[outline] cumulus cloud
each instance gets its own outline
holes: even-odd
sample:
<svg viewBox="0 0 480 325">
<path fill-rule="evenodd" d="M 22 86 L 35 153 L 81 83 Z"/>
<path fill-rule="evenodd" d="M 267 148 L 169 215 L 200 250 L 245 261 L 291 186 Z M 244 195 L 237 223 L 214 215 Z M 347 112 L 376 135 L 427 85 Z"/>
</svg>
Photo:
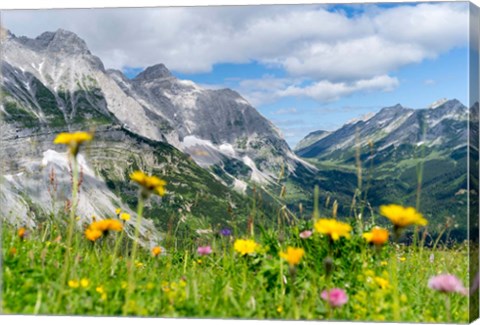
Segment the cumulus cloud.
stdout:
<svg viewBox="0 0 480 325">
<path fill-rule="evenodd" d="M 467 45 L 468 29 L 468 3 L 425 3 L 414 5 L 401 5 L 388 8 L 381 8 L 370 5 L 362 6 L 363 10 L 349 16 L 343 11 L 329 11 L 327 6 L 318 5 L 160 8 L 73 10 L 15 11 L 3 12 L 3 23 L 16 34 L 34 37 L 46 30 L 69 29 L 85 39 L 92 52 L 100 57 L 108 68 L 145 67 L 162 62 L 172 70 L 184 73 L 210 72 L 215 64 L 256 62 L 286 71 L 285 78 L 265 77 L 258 80 L 248 80 L 240 83 L 239 88 L 249 90 L 247 97 L 254 103 L 263 103 L 283 96 L 307 96 L 322 101 L 331 101 L 358 91 L 390 90 L 398 85 L 398 80 L 390 76 L 392 72 L 404 66 L 435 57 L 455 47 Z"/>
<path fill-rule="evenodd" d="M 357 92 L 368 92 L 377 91 L 388 92 L 394 90 L 399 84 L 399 80 L 395 77 L 391 77 L 387 75 L 382 75 L 367 79 L 362 79 L 351 82 L 333 82 L 326 80 L 314 81 L 306 82 L 301 79 L 276 78 L 268 76 L 260 79 L 249 80 L 245 80 L 240 83 L 238 91 L 242 94 L 254 105 L 260 105 L 272 102 L 285 97 L 301 97 L 312 98 L 321 102 L 330 102 Z M 292 113 L 292 111 L 287 111 L 285 108 L 276 112 L 278 114 Z"/>
<path fill-rule="evenodd" d="M 284 66 L 291 73 L 325 78 L 340 77 L 370 77 L 377 74 L 383 74 L 402 65 L 419 61 L 466 42 L 468 27 L 468 4 L 440 3 L 402 6 L 387 9 L 366 11 L 362 14 L 350 18 L 342 11 L 330 12 L 323 6 L 274 6 L 159 8 L 71 10 L 17 11 L 4 12 L 3 16 L 5 25 L 16 33 L 35 36 L 44 31 L 60 28 L 70 29 L 85 39 L 95 53 L 101 56 L 107 66 L 115 68 L 145 66 L 162 62 L 178 72 L 209 72 L 215 63 L 228 62 L 244 63 L 252 60 Z"/>
</svg>

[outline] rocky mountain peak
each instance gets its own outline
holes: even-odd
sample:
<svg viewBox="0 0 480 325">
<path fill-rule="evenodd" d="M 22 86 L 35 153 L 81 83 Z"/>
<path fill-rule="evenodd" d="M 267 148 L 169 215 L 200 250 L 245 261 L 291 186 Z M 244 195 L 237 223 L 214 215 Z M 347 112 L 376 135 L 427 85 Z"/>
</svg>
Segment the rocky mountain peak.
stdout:
<svg viewBox="0 0 480 325">
<path fill-rule="evenodd" d="M 427 108 L 434 109 L 442 105 L 448 101 L 448 99 L 446 98 L 442 98 L 440 99 L 436 101 L 435 101 L 428 106 L 427 107 Z"/>
<path fill-rule="evenodd" d="M 74 33 L 63 29 L 59 29 L 55 32 L 45 32 L 33 39 L 23 36 L 15 39 L 19 42 L 35 51 L 63 52 L 69 54 L 85 54 L 89 55 L 91 54 L 87 46 L 86 42 Z"/>
<path fill-rule="evenodd" d="M 137 76 L 134 79 L 134 81 L 148 81 L 173 77 L 173 76 L 166 66 L 163 64 L 157 64 L 147 68 Z"/>
</svg>

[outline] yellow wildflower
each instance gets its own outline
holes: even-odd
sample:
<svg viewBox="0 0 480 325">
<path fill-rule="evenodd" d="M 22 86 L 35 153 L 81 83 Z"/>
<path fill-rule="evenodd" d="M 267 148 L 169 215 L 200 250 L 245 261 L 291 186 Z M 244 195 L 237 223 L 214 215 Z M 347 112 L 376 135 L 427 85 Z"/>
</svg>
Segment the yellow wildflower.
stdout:
<svg viewBox="0 0 480 325">
<path fill-rule="evenodd" d="M 386 261 L 381 261 L 380 265 L 381 263 L 381 266 L 387 266 L 388 264 L 388 262 Z"/>
<path fill-rule="evenodd" d="M 142 262 L 138 261 L 136 261 L 135 264 L 136 267 L 139 268 L 143 267 L 144 265 Z"/>
<path fill-rule="evenodd" d="M 237 239 L 234 244 L 234 250 L 238 252 L 239 254 L 243 256 L 245 255 L 254 253 L 259 247 L 259 245 L 253 240 L 251 240 Z"/>
<path fill-rule="evenodd" d="M 335 219 L 319 219 L 314 225 L 315 230 L 320 233 L 330 236 L 331 239 L 335 241 L 341 237 L 350 238 L 350 233 L 352 230 L 351 226 L 345 223 L 338 221 Z"/>
<path fill-rule="evenodd" d="M 402 262 L 404 262 L 406 259 L 406 257 L 403 256 L 398 259 Z"/>
<path fill-rule="evenodd" d="M 96 221 L 92 222 L 86 230 L 85 235 L 88 240 L 95 241 L 104 235 L 107 231 L 120 231 L 124 228 L 120 221 L 113 219 L 106 219 L 104 220 Z"/>
<path fill-rule="evenodd" d="M 389 281 L 381 277 L 375 277 L 374 280 L 377 285 L 382 289 L 387 289 L 389 286 Z"/>
<path fill-rule="evenodd" d="M 79 283 L 77 280 L 69 280 L 68 282 L 68 286 L 71 288 L 75 289 L 79 287 L 80 284 Z"/>
<path fill-rule="evenodd" d="M 103 302 L 104 301 L 107 299 L 107 294 L 104 289 L 103 286 L 99 286 L 96 288 L 96 292 L 100 294 L 101 295 L 100 298 Z"/>
<path fill-rule="evenodd" d="M 155 256 L 159 256 L 157 255 L 161 254 L 162 250 L 162 248 L 157 246 L 155 247 L 153 247 L 152 250 L 152 255 Z"/>
<path fill-rule="evenodd" d="M 121 215 L 120 214 L 122 210 L 121 208 L 117 208 L 115 211 L 116 216 L 117 215 Z"/>
<path fill-rule="evenodd" d="M 384 205 L 380 207 L 380 214 L 389 219 L 393 223 L 395 227 L 400 228 L 406 227 L 412 225 L 416 225 L 423 226 L 427 225 L 428 221 L 424 218 L 422 214 L 412 207 L 404 207 L 399 205 L 391 204 L 389 205 Z"/>
<path fill-rule="evenodd" d="M 26 228 L 22 227 L 18 230 L 18 236 L 20 239 L 24 239 L 26 236 Z"/>
<path fill-rule="evenodd" d="M 166 192 L 165 187 L 167 182 L 155 176 L 151 176 L 147 175 L 141 171 L 135 171 L 130 175 L 130 179 L 140 185 L 144 189 L 143 193 L 147 195 L 153 192 L 160 196 L 164 196 Z"/>
<path fill-rule="evenodd" d="M 290 266 L 294 266 L 299 264 L 301 260 L 305 253 L 304 249 L 300 248 L 288 247 L 286 252 L 282 252 L 280 253 L 280 257 L 284 259 L 288 262 Z"/>
<path fill-rule="evenodd" d="M 89 228 L 85 230 L 85 236 L 88 240 L 93 241 L 95 241 L 101 237 L 103 233 L 100 231 L 95 229 L 91 229 Z"/>
<path fill-rule="evenodd" d="M 121 213 L 120 215 L 120 219 L 124 221 L 129 221 L 131 219 L 131 215 L 127 213 Z"/>
<path fill-rule="evenodd" d="M 90 141 L 93 139 L 93 135 L 91 133 L 85 132 L 76 132 L 72 133 L 62 133 L 58 134 L 54 141 L 54 144 L 63 144 L 68 146 L 70 151 L 73 156 L 75 156 L 78 154 L 79 148 L 82 143 Z"/>
<path fill-rule="evenodd" d="M 82 288 L 87 288 L 89 285 L 89 280 L 85 278 L 83 278 L 82 280 L 81 278 L 80 284 Z"/>
<path fill-rule="evenodd" d="M 280 306 L 277 308 L 277 312 L 280 313 L 282 313 L 283 312 L 283 308 L 284 307 Z"/>
<path fill-rule="evenodd" d="M 365 238 L 368 243 L 372 243 L 376 245 L 381 245 L 385 244 L 388 240 L 389 234 L 388 230 L 382 228 L 376 227 L 369 232 L 363 234 L 363 238 Z"/>
</svg>

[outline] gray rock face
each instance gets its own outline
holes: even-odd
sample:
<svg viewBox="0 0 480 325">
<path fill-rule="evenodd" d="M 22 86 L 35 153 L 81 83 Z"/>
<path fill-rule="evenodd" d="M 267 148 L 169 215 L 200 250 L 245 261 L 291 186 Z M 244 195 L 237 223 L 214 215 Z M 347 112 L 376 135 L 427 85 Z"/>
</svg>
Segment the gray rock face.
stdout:
<svg viewBox="0 0 480 325">
<path fill-rule="evenodd" d="M 63 52 L 71 54 L 84 54 L 89 55 L 91 54 L 84 40 L 83 40 L 75 34 L 71 32 L 61 29 L 60 29 L 55 32 L 46 32 L 34 39 L 30 39 L 26 37 L 22 37 L 18 38 L 18 41 L 28 47 L 35 51 Z"/>
<path fill-rule="evenodd" d="M 60 30 L 54 32 L 47 32 L 34 39 L 16 36 L 8 32 L 3 44 L 2 76 L 0 83 L 2 98 L 0 109 L 3 119 L 0 148 L 4 164 L 2 179 L 7 190 L 0 195 L 1 213 L 14 218 L 8 211 L 16 211 L 24 223 L 34 224 L 36 219 L 29 215 L 29 206 L 35 206 L 48 214 L 53 201 L 46 196 L 49 171 L 54 170 L 57 174 L 62 195 L 57 201 L 64 201 L 68 195 L 69 170 L 62 150 L 52 149 L 53 136 L 61 131 L 93 130 L 104 135 L 96 139 L 96 149 L 87 156 L 84 168 L 92 172 L 86 175 L 79 211 L 82 215 L 110 215 L 117 206 L 128 209 L 105 182 L 113 180 L 122 184 L 129 181 L 124 178 L 133 165 L 149 170 L 171 170 L 176 180 L 175 185 L 182 191 L 195 178 L 197 188 L 206 193 L 210 192 L 224 204 L 230 195 L 225 185 L 244 192 L 248 182 L 267 183 L 276 177 L 283 168 L 289 173 L 294 173 L 297 166 L 306 164 L 294 155 L 276 128 L 237 93 L 229 89 L 215 90 L 203 89 L 192 82 L 176 79 L 162 63 L 148 68 L 131 81 L 119 71 L 105 70 L 101 61 L 91 53 L 83 40 L 71 32 Z M 200 166 L 212 173 L 207 173 L 180 154 L 178 150 L 187 154 Z M 150 144 L 140 148 L 137 138 Z M 176 204 L 181 207 L 186 198 L 180 198 Z M 153 226 L 146 221 L 145 230 Z M 181 181 L 183 175 L 188 175 L 188 180 Z M 130 159 L 123 158 L 127 152 Z M 43 188 L 34 187 L 41 183 Z"/>
<path fill-rule="evenodd" d="M 404 144 L 416 145 L 424 142 L 428 146 L 437 146 L 441 148 L 453 149 L 459 146 L 465 146 L 467 142 L 467 134 L 468 108 L 454 98 L 453 100 L 443 101 L 433 108 L 419 109 L 413 109 L 405 108 L 399 104 L 384 108 L 368 120 L 346 125 L 313 143 L 308 146 L 300 148 L 295 152 L 302 157 L 317 158 L 326 156 L 335 152 L 350 150 L 358 144 L 364 146 L 370 141 L 376 145 L 376 149 L 380 151 L 388 147 Z"/>
<path fill-rule="evenodd" d="M 294 149 L 296 151 L 298 151 L 311 145 L 317 142 L 323 138 L 329 135 L 330 132 L 322 130 L 318 130 L 310 133 L 306 136 L 298 143 Z"/>
<path fill-rule="evenodd" d="M 168 70 L 164 64 L 158 64 L 147 68 L 137 76 L 133 79 L 136 81 L 146 81 L 160 79 L 173 77 L 173 76 L 169 70 Z"/>
</svg>

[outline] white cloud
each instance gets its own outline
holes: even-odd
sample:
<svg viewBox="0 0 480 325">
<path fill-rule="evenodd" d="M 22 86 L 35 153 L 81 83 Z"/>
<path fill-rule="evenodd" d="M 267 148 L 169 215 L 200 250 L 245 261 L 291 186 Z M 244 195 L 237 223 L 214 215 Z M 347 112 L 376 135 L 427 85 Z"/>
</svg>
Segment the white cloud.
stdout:
<svg viewBox="0 0 480 325">
<path fill-rule="evenodd" d="M 298 113 L 298 112 L 297 108 L 293 108 L 295 107 L 291 108 L 283 108 L 279 109 L 272 113 L 275 115 L 285 115 Z"/>
<path fill-rule="evenodd" d="M 145 66 L 163 62 L 172 69 L 182 72 L 208 72 L 215 63 L 230 62 L 243 63 L 252 60 L 280 65 L 292 74 L 332 80 L 336 78 L 366 78 L 386 73 L 403 65 L 418 62 L 466 42 L 468 34 L 468 5 L 451 3 L 405 5 L 388 9 L 367 11 L 362 15 L 349 18 L 342 12 L 329 12 L 322 6 L 253 6 L 247 7 L 145 8 L 131 9 L 10 11 L 3 14 L 5 25 L 15 33 L 32 37 L 46 30 L 55 30 L 60 27 L 74 31 L 86 40 L 94 53 L 100 56 L 107 66 L 115 68 Z"/>
<path fill-rule="evenodd" d="M 281 98 L 288 97 L 305 97 L 312 98 L 321 102 L 329 102 L 337 100 L 342 97 L 350 95 L 356 92 L 366 92 L 379 91 L 386 92 L 394 90 L 399 84 L 398 78 L 382 75 L 367 79 L 363 79 L 351 82 L 332 82 L 327 80 L 323 80 L 309 83 L 303 82 L 299 79 L 294 79 L 265 77 L 261 79 L 249 80 L 241 81 L 238 91 L 242 94 L 254 105 L 259 105 L 275 101 Z M 276 112 L 276 114 L 284 114 L 288 112 L 284 109 Z"/>
<path fill-rule="evenodd" d="M 3 23 L 16 34 L 34 37 L 46 30 L 69 29 L 85 39 L 92 52 L 103 60 L 107 68 L 144 67 L 162 62 L 173 70 L 184 73 L 209 72 L 216 63 L 246 63 L 254 61 L 286 70 L 285 78 L 265 77 L 255 80 L 246 80 L 239 83 L 239 91 L 246 90 L 246 97 L 254 104 L 269 102 L 285 96 L 306 96 L 321 101 L 330 101 L 359 91 L 390 90 L 398 85 L 398 80 L 388 75 L 401 67 L 435 57 L 455 47 L 467 45 L 468 29 L 468 3 L 425 3 L 416 5 L 402 5 L 386 9 L 368 5 L 363 6 L 365 12 L 351 16 L 342 11 L 329 12 L 323 5 L 297 6 L 270 6 L 157 8 L 73 10 L 13 11 L 3 12 Z"/>
</svg>

